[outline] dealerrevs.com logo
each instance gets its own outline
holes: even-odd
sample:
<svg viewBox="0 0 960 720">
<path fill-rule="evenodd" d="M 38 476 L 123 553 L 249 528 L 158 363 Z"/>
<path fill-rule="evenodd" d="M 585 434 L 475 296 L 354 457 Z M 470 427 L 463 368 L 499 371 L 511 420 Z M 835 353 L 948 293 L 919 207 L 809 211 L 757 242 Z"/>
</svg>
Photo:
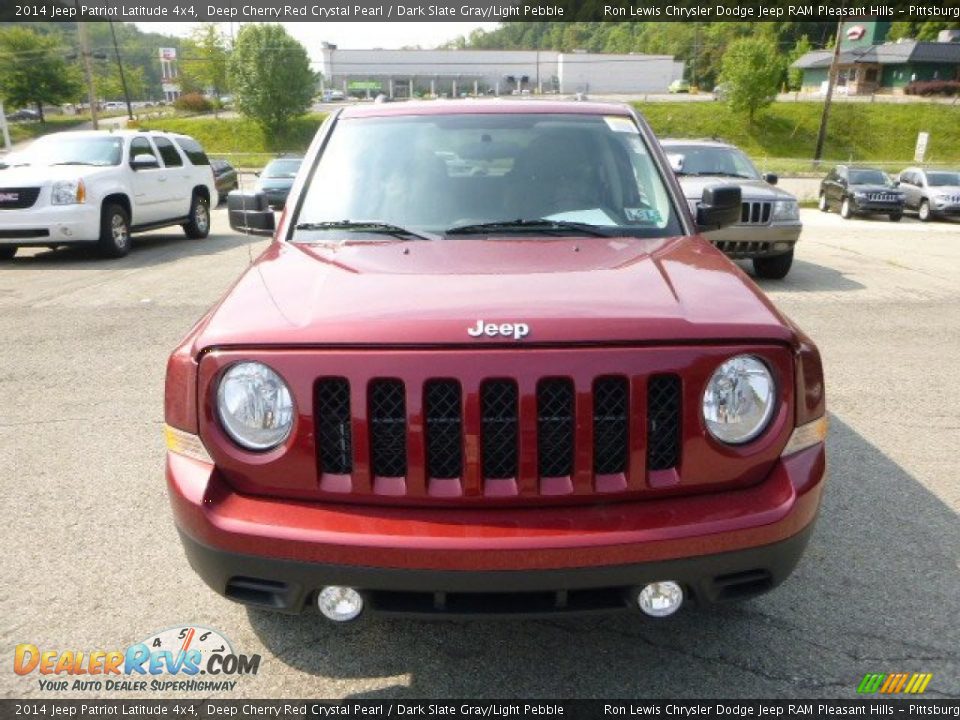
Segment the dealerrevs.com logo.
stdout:
<svg viewBox="0 0 960 720">
<path fill-rule="evenodd" d="M 213 692 L 235 690 L 239 677 L 258 674 L 261 655 L 247 655 L 235 653 L 230 642 L 221 632 L 201 626 L 185 625 L 162 630 L 124 649 L 61 650 L 42 648 L 30 643 L 17 644 L 14 653 L 14 672 L 21 676 L 36 676 L 41 691 L 106 691 L 110 692 L 155 691 Z"/>
</svg>

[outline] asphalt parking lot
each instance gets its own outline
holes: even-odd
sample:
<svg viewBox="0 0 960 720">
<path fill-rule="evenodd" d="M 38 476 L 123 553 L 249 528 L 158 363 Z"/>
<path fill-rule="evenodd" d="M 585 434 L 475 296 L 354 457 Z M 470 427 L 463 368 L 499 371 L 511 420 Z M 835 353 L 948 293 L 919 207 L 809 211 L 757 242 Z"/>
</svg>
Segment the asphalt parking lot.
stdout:
<svg viewBox="0 0 960 720">
<path fill-rule="evenodd" d="M 0 573 L 0 634 L 7 664 L 17 642 L 58 650 L 123 648 L 163 628 L 190 623 L 219 628 L 240 652 L 262 654 L 260 673 L 240 681 L 233 697 L 727 697 L 851 697 L 866 672 L 931 672 L 927 697 L 960 697 L 960 460 L 960 224 L 852 220 L 804 209 L 805 229 L 794 269 L 786 280 L 763 282 L 763 288 L 818 342 L 825 359 L 830 414 L 829 485 L 814 538 L 796 574 L 774 593 L 743 604 L 684 612 L 669 621 L 650 621 L 633 614 L 576 620 L 451 623 L 373 620 L 352 627 L 332 627 L 313 615 L 290 617 L 249 610 L 213 595 L 189 569 L 173 528 L 163 478 L 163 384 L 165 359 L 171 348 L 267 243 L 230 233 L 222 208 L 214 213 L 214 234 L 205 241 L 187 241 L 177 229 L 144 235 L 122 261 L 102 261 L 77 250 L 29 250 L 0 266 L 0 496 L 5 511 L 0 540 L 6 552 Z M 18 678 L 7 665 L 0 675 L 0 692 L 4 697 L 57 696 L 40 690 L 36 674 Z"/>
</svg>

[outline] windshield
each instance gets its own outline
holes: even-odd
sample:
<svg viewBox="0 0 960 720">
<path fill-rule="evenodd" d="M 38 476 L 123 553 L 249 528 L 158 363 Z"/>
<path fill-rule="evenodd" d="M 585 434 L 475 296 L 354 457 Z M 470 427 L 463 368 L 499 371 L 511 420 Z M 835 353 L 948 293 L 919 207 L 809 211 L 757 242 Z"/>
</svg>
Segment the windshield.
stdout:
<svg viewBox="0 0 960 720">
<path fill-rule="evenodd" d="M 887 175 L 883 172 L 879 170 L 849 170 L 849 183 L 856 185 L 860 185 L 873 184 L 878 185 L 891 186 L 892 183 Z"/>
<path fill-rule="evenodd" d="M 341 119 L 335 126 L 302 201 L 294 241 L 326 241 L 324 222 L 342 231 L 347 220 L 357 236 L 376 222 L 435 236 L 527 234 L 597 235 L 583 232 L 585 226 L 604 228 L 606 234 L 664 237 L 683 233 L 664 184 L 634 122 L 626 117 L 530 113 L 526 114 L 463 114 Z"/>
<path fill-rule="evenodd" d="M 929 172 L 928 170 L 927 175 L 928 186 L 960 186 L 960 173 L 956 172 Z"/>
<path fill-rule="evenodd" d="M 123 141 L 121 137 L 59 136 L 50 135 L 39 139 L 17 156 L 9 161 L 11 165 L 22 164 L 46 166 L 61 164 L 73 164 L 103 166 L 119 165 L 122 159 Z"/>
<path fill-rule="evenodd" d="M 291 179 L 295 177 L 303 160 L 297 159 L 295 160 L 274 160 L 267 165 L 261 175 L 266 178 L 284 178 Z"/>
<path fill-rule="evenodd" d="M 759 173 L 748 158 L 737 148 L 696 145 L 682 145 L 668 144 L 664 149 L 671 156 L 678 156 L 682 157 L 678 175 L 716 175 L 760 179 Z"/>
</svg>

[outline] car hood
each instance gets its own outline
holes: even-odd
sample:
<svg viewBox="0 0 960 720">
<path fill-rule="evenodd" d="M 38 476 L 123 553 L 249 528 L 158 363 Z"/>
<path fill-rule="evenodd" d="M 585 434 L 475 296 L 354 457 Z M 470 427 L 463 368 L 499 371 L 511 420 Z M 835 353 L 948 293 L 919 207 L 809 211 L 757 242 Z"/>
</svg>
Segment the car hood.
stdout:
<svg viewBox="0 0 960 720">
<path fill-rule="evenodd" d="M 10 167 L 0 170 L 0 187 L 40 187 L 59 180 L 75 180 L 79 178 L 90 178 L 116 170 L 118 166 L 100 167 L 77 165 L 66 165 L 38 166 L 29 165 Z"/>
<path fill-rule="evenodd" d="M 524 344 L 789 340 L 794 337 L 785 319 L 745 274 L 701 237 L 647 240 L 621 238 L 461 240 L 351 243 L 337 246 L 272 243 L 199 326 L 193 352 L 212 347 L 274 344 L 291 345 L 473 345 L 515 342 L 504 338 L 471 337 L 466 330 L 483 323 L 524 323 L 530 328 Z"/>
<path fill-rule="evenodd" d="M 851 184 L 847 187 L 849 191 L 858 192 L 876 192 L 891 193 L 897 195 L 902 195 L 903 191 L 897 188 L 878 184 Z"/>
<path fill-rule="evenodd" d="M 289 191 L 292 187 L 294 180 L 293 178 L 261 178 L 257 181 L 256 188 L 259 191 L 280 190 Z"/>
<path fill-rule="evenodd" d="M 960 186 L 955 185 L 953 186 L 932 186 L 927 189 L 930 194 L 934 195 L 939 194 L 952 195 L 956 195 L 960 194 Z"/>
<path fill-rule="evenodd" d="M 762 180 L 752 180 L 720 176 L 677 176 L 686 198 L 692 200 L 700 200 L 703 190 L 707 187 L 721 185 L 733 185 L 741 188 L 743 200 L 794 200 L 795 196 Z"/>
</svg>

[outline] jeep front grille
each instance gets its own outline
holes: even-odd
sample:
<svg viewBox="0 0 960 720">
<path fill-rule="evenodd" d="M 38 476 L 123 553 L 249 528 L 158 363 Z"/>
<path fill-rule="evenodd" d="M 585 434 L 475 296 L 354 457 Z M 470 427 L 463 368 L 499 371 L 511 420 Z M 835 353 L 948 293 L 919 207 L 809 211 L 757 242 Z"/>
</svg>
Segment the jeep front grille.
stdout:
<svg viewBox="0 0 960 720">
<path fill-rule="evenodd" d="M 772 203 L 770 202 L 746 201 L 742 203 L 740 224 L 767 224 L 770 222 Z"/>
<path fill-rule="evenodd" d="M 366 385 L 366 413 L 361 446 L 356 448 L 351 412 L 351 384 L 346 378 L 324 378 L 317 382 L 315 394 L 315 427 L 320 478 L 349 476 L 358 465 L 369 463 L 374 494 L 409 494 L 404 480 L 411 474 L 408 448 L 422 448 L 423 467 L 420 471 L 427 495 L 460 496 L 562 495 L 572 493 L 580 459 L 596 481 L 586 492 L 627 491 L 632 449 L 644 449 L 646 472 L 669 471 L 681 463 L 681 380 L 674 374 L 656 374 L 644 379 L 611 375 L 599 376 L 579 394 L 571 378 L 541 377 L 526 404 L 514 379 L 493 377 L 480 383 L 477 395 L 465 398 L 461 382 L 450 378 L 427 379 L 421 385 L 388 378 L 375 378 Z M 350 483 L 321 483 L 321 488 L 341 492 L 357 491 Z M 524 462 L 540 483 L 522 483 Z M 473 485 L 467 467 L 471 459 L 479 465 Z M 356 453 L 368 447 L 368 458 L 357 460 Z M 530 461 L 520 455 L 526 447 Z M 422 403 L 412 400 L 421 392 Z"/>
</svg>

